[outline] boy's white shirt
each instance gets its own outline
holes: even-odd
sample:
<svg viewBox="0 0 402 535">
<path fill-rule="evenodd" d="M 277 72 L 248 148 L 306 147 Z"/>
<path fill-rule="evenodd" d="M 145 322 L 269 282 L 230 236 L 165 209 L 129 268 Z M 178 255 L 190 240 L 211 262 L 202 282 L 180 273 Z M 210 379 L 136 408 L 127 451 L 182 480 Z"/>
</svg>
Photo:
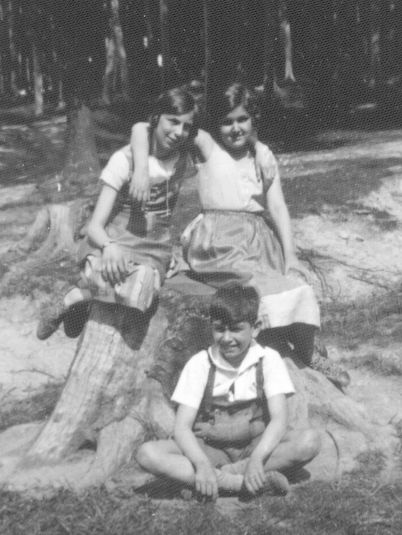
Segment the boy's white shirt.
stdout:
<svg viewBox="0 0 402 535">
<path fill-rule="evenodd" d="M 267 398 L 280 394 L 290 395 L 295 392 L 294 387 L 285 364 L 279 353 L 270 348 L 263 347 L 254 342 L 239 367 L 235 369 L 221 357 L 216 347 L 213 346 L 196 354 L 188 361 L 183 369 L 176 387 L 171 399 L 176 403 L 188 406 L 198 410 L 202 400 L 207 382 L 210 366 L 208 352 L 216 367 L 213 395 L 214 400 L 224 400 L 230 402 L 252 400 L 257 398 L 257 390 L 255 366 L 262 355 L 263 361 L 264 391 Z"/>
</svg>

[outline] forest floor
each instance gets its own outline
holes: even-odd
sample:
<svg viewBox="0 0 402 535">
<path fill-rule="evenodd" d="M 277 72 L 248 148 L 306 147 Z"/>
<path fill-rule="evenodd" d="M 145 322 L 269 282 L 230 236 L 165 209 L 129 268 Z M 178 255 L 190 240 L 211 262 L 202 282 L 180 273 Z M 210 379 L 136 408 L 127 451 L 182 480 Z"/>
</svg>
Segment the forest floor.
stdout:
<svg viewBox="0 0 402 535">
<path fill-rule="evenodd" d="M 299 256 L 312 273 L 312 283 L 320 299 L 323 323 L 322 334 L 331 358 L 348 368 L 352 381 L 346 392 L 366 407 L 375 421 L 381 424 L 393 422 L 402 440 L 402 274 L 402 128 L 369 127 L 368 123 L 351 128 L 325 129 L 312 133 L 278 154 L 285 195 L 290 209 Z M 297 489 L 286 498 L 259 499 L 247 505 L 221 500 L 214 506 L 174 500 L 156 500 L 98 489 L 79 497 L 66 490 L 49 499 L 24 498 L 9 492 L 0 492 L 0 532 L 6 534 L 34 533 L 59 534 L 201 533 L 263 534 L 267 533 L 394 534 L 402 532 L 402 459 L 393 468 L 393 472 L 379 477 L 383 460 L 378 452 L 362 459 L 360 469 L 333 483 L 312 482 Z M 4 291 L 0 298 L 0 430 L 16 424 L 45 418 L 52 410 L 74 355 L 76 340 L 67 339 L 61 329 L 45 342 L 37 341 L 35 334 L 40 302 L 61 282 L 46 275 L 31 281 L 21 280 L 21 286 Z M 13 114 L 0 128 L 0 256 L 24 236 L 43 203 L 36 186 L 61 168 L 64 152 L 65 116 L 61 114 L 36 121 L 23 122 L 23 115 Z M 125 142 L 127 133 L 108 128 L 111 117 L 104 110 L 95 113 L 99 153 L 102 164 L 115 148 Z M 194 212 L 195 184 L 189 181 L 184 188 L 181 203 L 184 212 Z M 8 269 L 0 262 L 0 277 Z"/>
</svg>

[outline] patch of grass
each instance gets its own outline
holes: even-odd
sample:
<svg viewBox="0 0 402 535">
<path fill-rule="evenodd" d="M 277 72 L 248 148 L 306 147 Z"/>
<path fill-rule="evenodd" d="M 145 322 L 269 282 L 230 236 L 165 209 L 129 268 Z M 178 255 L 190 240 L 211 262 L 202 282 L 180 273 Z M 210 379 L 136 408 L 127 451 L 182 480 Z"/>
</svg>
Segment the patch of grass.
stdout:
<svg viewBox="0 0 402 535">
<path fill-rule="evenodd" d="M 31 396 L 21 400 L 17 400 L 13 403 L 7 404 L 5 408 L 0 409 L 0 431 L 14 425 L 22 424 L 45 419 L 51 414 L 59 398 L 63 384 L 47 383 L 42 389 Z"/>
<path fill-rule="evenodd" d="M 389 357 L 382 357 L 375 353 L 370 353 L 363 356 L 359 356 L 352 359 L 342 359 L 341 362 L 347 364 L 348 368 L 360 369 L 364 369 L 374 374 L 383 376 L 396 375 L 402 375 L 402 361 L 399 356 L 395 355 L 395 358 Z"/>
<path fill-rule="evenodd" d="M 103 487 L 79 495 L 65 490 L 47 498 L 32 498 L 5 491 L 0 491 L 0 533 L 7 535 L 18 535 L 25 533 L 32 535 L 146 535 L 280 535 L 285 534 L 332 535 L 395 535 L 402 532 L 402 481 L 398 480 L 393 483 L 379 483 L 380 472 L 384 465 L 384 460 L 380 452 L 370 452 L 360 458 L 361 463 L 358 469 L 335 482 L 311 482 L 294 489 L 286 498 L 274 497 L 262 497 L 240 507 L 220 504 L 189 502 L 177 500 L 152 500 L 129 491 L 123 494 L 117 490 L 109 491 Z"/>
<path fill-rule="evenodd" d="M 394 292 L 380 297 L 375 297 L 350 304 L 339 303 L 323 304 L 321 309 L 322 315 L 322 327 L 323 335 L 327 338 L 334 338 L 338 346 L 352 349 L 360 343 L 376 340 L 381 345 L 389 345 L 392 341 L 401 342 L 401 329 L 389 329 L 387 325 L 387 319 L 395 315 L 394 322 L 398 319 L 402 322 L 402 294 Z"/>
<path fill-rule="evenodd" d="M 260 507 L 267 520 L 276 518 L 276 522 L 268 533 L 273 535 L 287 533 L 316 535 L 329 534 L 339 534 L 358 535 L 368 534 L 395 535 L 402 532 L 402 512 L 401 508 L 402 492 L 402 482 L 399 480 L 394 483 L 382 484 L 378 482 L 379 472 L 383 465 L 382 455 L 377 452 L 372 452 L 361 457 L 361 464 L 360 468 L 343 477 L 340 481 L 331 483 L 323 482 L 311 482 L 300 487 L 285 500 L 275 499 L 269 500 L 262 498 L 263 502 Z M 266 533 L 261 529 L 260 533 Z"/>
</svg>

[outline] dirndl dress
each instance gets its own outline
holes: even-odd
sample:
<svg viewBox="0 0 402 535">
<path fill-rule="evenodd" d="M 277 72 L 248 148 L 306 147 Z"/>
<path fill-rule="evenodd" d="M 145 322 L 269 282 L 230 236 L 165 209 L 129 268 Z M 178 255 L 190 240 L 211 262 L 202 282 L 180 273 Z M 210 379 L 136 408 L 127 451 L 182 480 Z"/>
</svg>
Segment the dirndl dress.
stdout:
<svg viewBox="0 0 402 535">
<path fill-rule="evenodd" d="M 101 271 L 102 265 L 102 251 L 93 245 L 87 237 L 81 243 L 78 254 L 78 261 L 81 268 L 81 280 L 79 286 L 90 291 L 93 298 L 104 302 L 118 303 L 144 311 L 149 308 L 163 283 L 172 255 L 172 242 L 170 228 L 172 210 L 176 202 L 182 179 L 190 173 L 189 158 L 184 155 L 167 160 L 159 160 L 152 156 L 149 157 L 149 172 L 151 184 L 151 199 L 143 206 L 138 202 L 130 200 L 128 190 L 133 168 L 130 148 L 127 146 L 113 154 L 100 177 L 101 182 L 114 188 L 119 192 L 108 223 L 105 229 L 110 239 L 120 246 L 124 253 L 129 269 L 124 282 L 113 285 L 103 279 Z"/>
<path fill-rule="evenodd" d="M 195 276 L 204 282 L 217 288 L 231 281 L 235 281 L 255 287 L 260 295 L 259 319 L 263 328 L 286 327 L 298 322 L 320 327 L 319 307 L 312 288 L 301 280 L 285 275 L 285 264 L 281 245 L 264 211 L 266 186 L 257 178 L 253 157 L 249 155 L 241 161 L 235 160 L 217 144 L 208 161 L 199 165 L 199 194 L 203 212 L 185 230 L 182 237 L 184 257 Z"/>
</svg>

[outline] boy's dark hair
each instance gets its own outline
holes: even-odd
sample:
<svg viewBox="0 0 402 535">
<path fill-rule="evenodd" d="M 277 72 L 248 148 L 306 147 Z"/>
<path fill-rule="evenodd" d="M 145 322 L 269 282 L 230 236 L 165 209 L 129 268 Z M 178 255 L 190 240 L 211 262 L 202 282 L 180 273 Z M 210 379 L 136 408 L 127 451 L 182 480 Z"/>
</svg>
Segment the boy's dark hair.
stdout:
<svg viewBox="0 0 402 535">
<path fill-rule="evenodd" d="M 209 312 L 211 321 L 220 321 L 226 325 L 232 325 L 241 322 L 247 322 L 254 326 L 257 320 L 259 304 L 259 296 L 257 290 L 251 286 L 244 286 L 239 283 L 230 283 L 217 290 L 213 297 L 209 308 Z"/>
</svg>

